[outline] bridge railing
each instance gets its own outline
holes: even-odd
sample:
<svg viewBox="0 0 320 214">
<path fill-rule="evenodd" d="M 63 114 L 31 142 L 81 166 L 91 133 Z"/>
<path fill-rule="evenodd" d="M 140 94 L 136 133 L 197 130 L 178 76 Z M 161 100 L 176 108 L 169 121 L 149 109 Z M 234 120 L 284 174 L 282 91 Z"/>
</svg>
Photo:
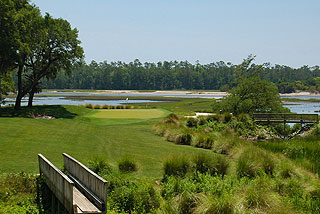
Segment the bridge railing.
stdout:
<svg viewBox="0 0 320 214">
<path fill-rule="evenodd" d="M 266 121 L 275 122 L 279 121 L 280 122 L 285 121 L 290 122 L 290 121 L 306 123 L 318 122 L 318 114 L 302 114 L 284 113 L 254 113 L 253 115 L 253 119 L 257 121 Z"/>
<path fill-rule="evenodd" d="M 92 201 L 100 210 L 104 211 L 106 210 L 107 198 L 107 181 L 102 178 L 95 173 L 93 172 L 84 165 L 72 157 L 65 153 L 63 153 L 64 161 L 64 165 L 65 169 L 75 180 L 76 185 L 79 184 L 80 189 L 82 189 L 82 193 Z M 84 186 L 85 188 L 81 188 L 81 186 Z"/>
<path fill-rule="evenodd" d="M 73 194 L 74 182 L 70 179 L 56 167 L 41 154 L 38 154 L 39 164 L 40 174 L 43 175 L 49 188 L 55 195 L 68 211 L 69 213 L 73 213 Z"/>
</svg>

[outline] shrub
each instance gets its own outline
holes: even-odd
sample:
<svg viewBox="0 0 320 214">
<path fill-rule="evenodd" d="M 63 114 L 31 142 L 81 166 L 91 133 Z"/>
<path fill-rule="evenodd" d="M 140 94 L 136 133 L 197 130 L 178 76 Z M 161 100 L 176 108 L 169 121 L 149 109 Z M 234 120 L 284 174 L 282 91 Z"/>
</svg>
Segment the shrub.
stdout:
<svg viewBox="0 0 320 214">
<path fill-rule="evenodd" d="M 92 107 L 95 109 L 100 109 L 102 107 L 98 104 L 97 104 Z"/>
<path fill-rule="evenodd" d="M 179 119 L 177 115 L 172 113 L 170 114 L 163 119 L 163 123 L 167 124 L 171 124 L 178 125 L 179 123 Z"/>
<path fill-rule="evenodd" d="M 104 109 L 109 109 L 109 105 L 104 104 L 101 108 Z"/>
<path fill-rule="evenodd" d="M 122 172 L 126 173 L 138 171 L 138 167 L 136 161 L 133 159 L 129 157 L 124 157 L 118 161 L 118 165 L 120 172 Z"/>
<path fill-rule="evenodd" d="M 290 178 L 294 176 L 296 176 L 295 169 L 294 171 L 293 167 L 284 161 L 282 161 L 280 165 L 279 174 L 281 178 Z"/>
<path fill-rule="evenodd" d="M 231 121 L 232 119 L 232 114 L 231 114 L 227 112 L 223 113 L 219 120 L 222 122 L 227 123 Z"/>
<path fill-rule="evenodd" d="M 194 156 L 193 161 L 195 165 L 195 170 L 201 173 L 205 173 L 209 172 L 212 175 L 216 175 L 218 174 L 224 176 L 227 172 L 228 167 L 229 169 L 229 163 L 228 159 L 222 156 L 218 155 L 212 155 L 201 154 Z"/>
<path fill-rule="evenodd" d="M 207 122 L 218 122 L 219 120 L 219 116 L 215 114 L 213 115 L 208 115 L 206 119 L 207 119 Z"/>
<path fill-rule="evenodd" d="M 242 153 L 238 159 L 237 161 L 237 165 L 236 172 L 239 177 L 246 177 L 244 176 L 251 178 L 255 177 L 257 172 L 257 169 L 255 164 L 251 157 L 246 153 Z"/>
<path fill-rule="evenodd" d="M 213 145 L 214 141 L 213 137 L 212 137 L 208 135 L 202 134 L 198 134 L 200 135 L 197 135 L 195 139 L 195 143 L 194 146 L 200 148 L 211 149 Z"/>
<path fill-rule="evenodd" d="M 184 129 L 183 133 L 180 133 L 177 137 L 176 135 L 175 142 L 176 144 L 185 145 L 190 145 L 192 140 L 192 135 L 185 130 Z"/>
<path fill-rule="evenodd" d="M 261 183 L 261 181 L 259 182 L 255 182 L 251 184 L 246 188 L 245 192 L 244 203 L 245 207 L 251 209 L 258 208 L 266 208 L 270 207 L 271 204 L 273 199 L 272 198 L 270 191 L 265 187 L 265 183 Z"/>
<path fill-rule="evenodd" d="M 106 160 L 100 158 L 96 158 L 92 160 L 89 160 L 88 163 L 88 168 L 92 170 L 94 172 L 100 175 L 104 173 L 108 173 L 112 172 L 112 168 L 106 161 Z"/>
<path fill-rule="evenodd" d="M 231 194 L 227 194 L 225 193 L 218 197 L 210 196 L 202 194 L 200 196 L 199 204 L 195 210 L 194 214 L 229 214 L 234 213 L 234 200 Z"/>
<path fill-rule="evenodd" d="M 197 119 L 193 118 L 188 118 L 186 124 L 186 126 L 190 128 L 197 127 L 198 123 Z"/>
<path fill-rule="evenodd" d="M 93 106 L 92 104 L 85 104 L 86 109 L 87 108 L 91 108 L 92 110 Z"/>
<path fill-rule="evenodd" d="M 168 158 L 164 161 L 163 166 L 164 173 L 164 177 L 171 176 L 179 176 L 184 177 L 188 171 L 188 170 L 190 166 L 189 160 L 185 157 L 181 156 L 174 156 L 169 158 Z"/>
<path fill-rule="evenodd" d="M 199 126 L 202 126 L 206 124 L 207 122 L 207 118 L 205 116 L 201 116 L 198 118 L 199 122 L 198 121 Z"/>
<path fill-rule="evenodd" d="M 128 183 L 128 184 L 117 188 L 111 193 L 110 202 L 110 206 L 115 209 L 121 212 L 130 213 L 149 213 L 153 210 L 159 208 L 160 204 L 160 197 L 156 190 L 154 189 L 152 185 L 148 184 L 143 184 L 137 185 L 133 183 Z"/>
</svg>

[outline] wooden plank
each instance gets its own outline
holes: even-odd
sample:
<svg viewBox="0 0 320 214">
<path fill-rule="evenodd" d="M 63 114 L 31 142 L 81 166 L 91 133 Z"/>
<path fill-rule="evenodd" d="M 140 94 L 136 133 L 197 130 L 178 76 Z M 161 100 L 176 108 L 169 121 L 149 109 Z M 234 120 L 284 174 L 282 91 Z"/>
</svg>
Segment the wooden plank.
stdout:
<svg viewBox="0 0 320 214">
<path fill-rule="evenodd" d="M 68 211 L 69 213 L 73 213 L 73 193 L 74 183 L 63 173 L 49 161 L 41 154 L 38 154 L 39 166 L 40 174 L 44 176 L 46 184 Z"/>
<path fill-rule="evenodd" d="M 254 113 L 253 115 L 253 119 L 258 122 L 273 122 L 277 123 L 277 122 L 296 123 L 313 123 L 318 122 L 318 114 L 302 114 L 284 113 Z"/>
<path fill-rule="evenodd" d="M 95 203 L 95 205 L 99 207 L 100 210 L 105 211 L 106 211 L 107 197 L 107 181 L 102 178 L 98 175 L 89 169 L 84 165 L 72 157 L 68 155 L 65 153 L 63 153 L 64 161 L 64 166 L 67 171 L 75 178 L 81 182 L 84 186 L 98 197 L 103 202 L 102 207 L 100 203 Z M 89 194 L 88 197 L 90 197 Z"/>
<path fill-rule="evenodd" d="M 86 198 L 77 188 L 74 188 L 73 195 L 73 204 L 77 206 L 78 210 L 76 211 L 79 213 L 103 213 Z M 78 211 L 80 210 L 81 212 Z"/>
</svg>

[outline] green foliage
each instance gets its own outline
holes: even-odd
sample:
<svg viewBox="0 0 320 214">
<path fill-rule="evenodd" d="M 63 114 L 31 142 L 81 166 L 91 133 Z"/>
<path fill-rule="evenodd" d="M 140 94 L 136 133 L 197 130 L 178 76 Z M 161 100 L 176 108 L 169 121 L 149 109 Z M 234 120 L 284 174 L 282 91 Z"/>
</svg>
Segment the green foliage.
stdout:
<svg viewBox="0 0 320 214">
<path fill-rule="evenodd" d="M 200 148 L 211 149 L 214 143 L 214 138 L 211 136 L 207 134 L 200 134 L 196 135 L 193 145 L 196 147 Z"/>
<path fill-rule="evenodd" d="M 262 172 L 266 174 L 273 175 L 275 167 L 275 163 L 272 157 L 267 153 L 261 150 L 257 150 L 256 148 L 252 147 L 248 147 L 242 151 L 239 156 L 237 160 L 237 163 L 236 172 L 239 177 L 245 177 L 253 178 L 258 175 Z"/>
<path fill-rule="evenodd" d="M 188 118 L 186 124 L 186 126 L 190 128 L 197 127 L 198 123 L 197 119 L 193 118 Z"/>
<path fill-rule="evenodd" d="M 166 159 L 163 164 L 164 176 L 164 177 L 173 176 L 177 176 L 184 177 L 188 171 L 188 170 L 190 166 L 190 160 L 183 156 L 179 157 L 177 156 L 173 156 Z"/>
<path fill-rule="evenodd" d="M 126 156 L 122 158 L 118 161 L 118 167 L 120 171 L 121 172 L 128 173 L 138 171 L 138 166 L 136 160 L 127 156 Z"/>
<path fill-rule="evenodd" d="M 96 157 L 92 160 L 89 160 L 88 163 L 88 168 L 92 170 L 94 172 L 100 175 L 103 174 L 107 173 L 111 173 L 113 170 L 110 164 L 109 165 L 105 159 Z"/>
<path fill-rule="evenodd" d="M 243 113 L 268 112 L 283 112 L 284 110 L 281 103 L 280 97 L 277 90 L 276 86 L 272 83 L 261 79 L 257 77 L 251 77 L 242 80 L 238 86 L 230 90 L 230 94 L 224 98 L 219 102 L 215 104 L 214 108 L 216 112 L 221 109 L 225 112 L 232 112 L 235 116 Z"/>
<path fill-rule="evenodd" d="M 128 183 L 128 184 L 116 188 L 110 195 L 110 205 L 112 209 L 127 213 L 149 213 L 153 210 L 159 208 L 160 204 L 160 199 L 159 195 L 152 185 L 148 184 L 141 184 L 137 185 L 133 183 Z"/>
<path fill-rule="evenodd" d="M 208 173 L 212 175 L 219 175 L 223 176 L 226 174 L 229 167 L 229 161 L 227 158 L 220 155 L 213 155 L 197 154 L 199 155 L 195 155 L 193 159 L 193 162 L 195 166 L 195 170 L 201 173 Z"/>
</svg>

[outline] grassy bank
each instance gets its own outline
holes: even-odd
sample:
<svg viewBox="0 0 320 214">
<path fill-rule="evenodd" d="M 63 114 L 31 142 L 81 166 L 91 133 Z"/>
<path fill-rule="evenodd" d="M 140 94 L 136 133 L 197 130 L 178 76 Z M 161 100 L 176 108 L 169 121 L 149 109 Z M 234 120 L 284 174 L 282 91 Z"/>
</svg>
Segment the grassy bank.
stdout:
<svg viewBox="0 0 320 214">
<path fill-rule="evenodd" d="M 111 164 L 115 164 L 118 159 L 127 155 L 133 157 L 143 166 L 139 172 L 141 176 L 159 177 L 161 174 L 161 163 L 163 159 L 172 154 L 181 153 L 203 152 L 189 147 L 181 147 L 167 142 L 159 136 L 155 135 L 152 129 L 153 124 L 160 119 L 154 118 L 145 118 L 142 120 L 127 122 L 122 118 L 105 119 L 107 124 L 100 124 L 96 122 L 92 115 L 100 110 L 94 110 L 76 106 L 44 106 L 40 107 L 35 107 L 30 111 L 43 112 L 41 114 L 55 116 L 57 120 L 46 120 L 29 118 L 31 112 L 26 108 L 22 108 L 20 112 L 15 112 L 9 108 L 5 110 L 1 108 L 0 127 L 1 144 L 0 151 L 0 173 L 6 173 L 23 171 L 35 173 L 38 173 L 37 154 L 41 153 L 58 166 L 62 167 L 62 162 L 61 153 L 66 152 L 85 163 L 91 158 L 98 156 L 106 158 Z"/>
</svg>

